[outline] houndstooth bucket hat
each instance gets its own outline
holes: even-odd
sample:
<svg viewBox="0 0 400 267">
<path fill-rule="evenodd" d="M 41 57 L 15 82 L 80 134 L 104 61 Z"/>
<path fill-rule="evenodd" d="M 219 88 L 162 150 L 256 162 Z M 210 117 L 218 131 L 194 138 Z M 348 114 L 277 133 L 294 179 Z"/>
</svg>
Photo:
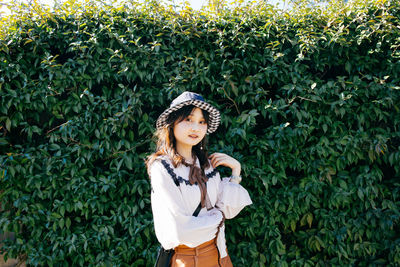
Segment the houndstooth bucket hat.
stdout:
<svg viewBox="0 0 400 267">
<path fill-rule="evenodd" d="M 200 95 L 196 93 L 190 92 L 184 92 L 172 101 L 170 107 L 163 112 L 158 118 L 156 124 L 157 129 L 164 127 L 167 123 L 168 116 L 175 111 L 185 106 L 189 105 L 193 105 L 205 111 L 209 112 L 209 122 L 207 132 L 212 133 L 217 129 L 220 123 L 220 112 L 216 108 L 209 104 L 205 102 L 204 98 Z"/>
</svg>

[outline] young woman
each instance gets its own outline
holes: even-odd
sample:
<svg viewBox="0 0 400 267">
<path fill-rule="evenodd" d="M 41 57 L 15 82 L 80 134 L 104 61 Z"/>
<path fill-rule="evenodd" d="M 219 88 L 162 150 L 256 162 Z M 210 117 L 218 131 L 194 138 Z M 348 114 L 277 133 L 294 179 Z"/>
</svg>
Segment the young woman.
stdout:
<svg viewBox="0 0 400 267">
<path fill-rule="evenodd" d="M 157 121 L 157 151 L 146 159 L 146 163 L 152 186 L 151 201 L 156 236 L 164 249 L 174 249 L 174 254 L 171 260 L 171 266 L 198 266 L 203 267 L 226 266 L 232 266 L 225 244 L 224 220 L 233 218 L 247 205 L 253 204 L 248 193 L 240 184 L 241 178 L 241 165 L 237 160 L 223 153 L 214 153 L 209 156 L 207 150 L 207 134 L 214 132 L 220 123 L 220 113 L 216 108 L 204 101 L 203 97 L 198 94 L 190 92 L 185 92 L 173 100 L 168 109 L 161 114 Z M 232 175 L 227 178 L 221 178 L 215 167 L 224 166 L 232 168 Z M 196 217 L 196 209 L 200 211 Z"/>
</svg>

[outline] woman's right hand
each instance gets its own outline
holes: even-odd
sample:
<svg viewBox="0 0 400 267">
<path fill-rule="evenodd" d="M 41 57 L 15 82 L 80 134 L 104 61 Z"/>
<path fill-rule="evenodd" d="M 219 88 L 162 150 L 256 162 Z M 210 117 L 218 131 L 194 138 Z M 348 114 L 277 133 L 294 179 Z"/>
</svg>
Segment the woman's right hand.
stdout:
<svg viewBox="0 0 400 267">
<path fill-rule="evenodd" d="M 209 158 L 211 161 L 212 167 L 215 168 L 220 165 L 223 166 L 228 167 L 232 169 L 232 175 L 236 176 L 240 176 L 241 170 L 241 165 L 239 161 L 228 155 L 223 153 L 214 153 L 210 155 Z"/>
</svg>

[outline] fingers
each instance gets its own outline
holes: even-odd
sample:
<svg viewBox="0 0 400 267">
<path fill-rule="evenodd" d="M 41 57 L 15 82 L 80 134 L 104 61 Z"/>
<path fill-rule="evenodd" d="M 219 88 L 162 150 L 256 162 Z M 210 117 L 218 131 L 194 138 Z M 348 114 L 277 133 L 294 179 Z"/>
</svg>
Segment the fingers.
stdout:
<svg viewBox="0 0 400 267">
<path fill-rule="evenodd" d="M 213 167 L 214 168 L 218 167 L 216 166 L 224 165 L 222 160 L 214 159 L 216 160 L 211 161 L 211 163 Z"/>
<path fill-rule="evenodd" d="M 214 153 L 209 157 L 211 161 L 213 168 L 217 168 L 216 167 L 221 165 L 225 166 L 230 167 L 230 163 L 228 162 L 232 159 L 229 156 L 223 153 Z"/>
<path fill-rule="evenodd" d="M 222 153 L 215 153 L 213 154 L 209 157 L 211 161 L 211 163 L 215 169 L 215 167 L 216 163 L 220 161 L 222 155 L 220 154 Z"/>
</svg>

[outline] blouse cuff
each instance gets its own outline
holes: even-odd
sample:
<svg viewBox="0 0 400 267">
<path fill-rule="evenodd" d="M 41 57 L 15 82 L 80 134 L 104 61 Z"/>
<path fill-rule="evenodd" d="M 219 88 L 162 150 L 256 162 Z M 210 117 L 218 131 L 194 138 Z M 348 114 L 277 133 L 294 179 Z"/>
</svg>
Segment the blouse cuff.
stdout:
<svg viewBox="0 0 400 267">
<path fill-rule="evenodd" d="M 230 182 L 230 178 L 224 178 L 221 182 L 217 206 L 224 212 L 226 219 L 230 219 L 234 217 L 246 206 L 252 204 L 252 202 L 247 190 L 240 185 L 232 182 Z"/>
</svg>

